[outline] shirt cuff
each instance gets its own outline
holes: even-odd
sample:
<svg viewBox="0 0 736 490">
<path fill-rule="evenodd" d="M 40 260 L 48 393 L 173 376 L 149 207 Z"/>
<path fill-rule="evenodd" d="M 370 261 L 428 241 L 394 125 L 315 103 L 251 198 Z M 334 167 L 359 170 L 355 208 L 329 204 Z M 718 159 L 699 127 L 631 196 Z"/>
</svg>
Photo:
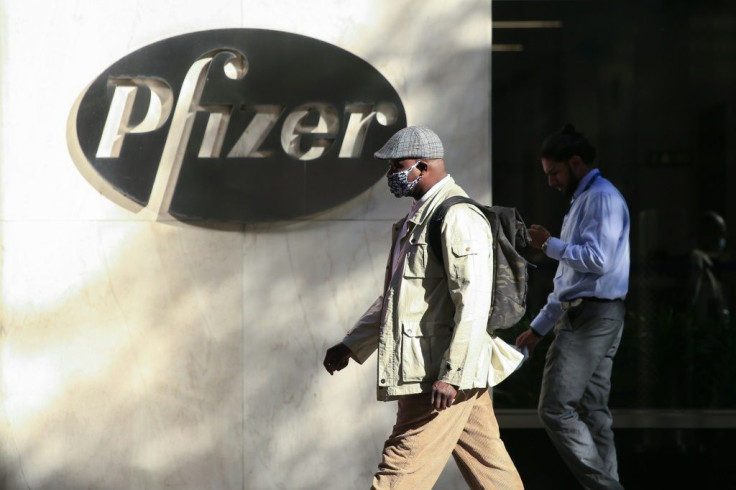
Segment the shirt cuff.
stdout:
<svg viewBox="0 0 736 490">
<path fill-rule="evenodd" d="M 556 323 L 556 320 L 550 320 L 544 313 L 540 313 L 540 314 L 532 320 L 530 327 L 540 336 L 544 336 L 552 329 Z"/>
<path fill-rule="evenodd" d="M 342 343 L 351 350 L 354 359 L 357 363 L 362 365 L 372 354 L 376 349 L 375 341 L 368 342 L 364 339 L 355 339 L 348 334 L 347 336 L 343 338 Z"/>
<path fill-rule="evenodd" d="M 444 372 L 441 371 L 440 375 L 438 379 L 448 384 L 458 387 L 462 386 L 462 368 L 459 367 L 455 368 L 448 362 L 446 362 Z"/>
<path fill-rule="evenodd" d="M 547 243 L 546 252 L 545 252 L 548 257 L 558 260 L 560 260 L 567 246 L 566 242 L 565 242 L 558 238 L 553 237 L 549 237 Z"/>
</svg>

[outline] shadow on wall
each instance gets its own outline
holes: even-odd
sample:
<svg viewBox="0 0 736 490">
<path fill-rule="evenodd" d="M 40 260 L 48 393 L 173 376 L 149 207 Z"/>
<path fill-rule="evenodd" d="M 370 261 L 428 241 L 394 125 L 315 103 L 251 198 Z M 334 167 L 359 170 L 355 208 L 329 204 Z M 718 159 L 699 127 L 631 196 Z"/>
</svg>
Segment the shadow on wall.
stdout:
<svg viewBox="0 0 736 490">
<path fill-rule="evenodd" d="M 338 342 L 381 291 L 391 223 L 400 218 L 411 203 L 399 203 L 388 193 L 383 179 L 373 187 L 374 198 L 396 202 L 397 213 L 384 221 L 339 221 L 341 216 L 329 215 L 334 221 L 299 224 L 285 233 L 257 233 L 245 246 L 246 278 L 271 278 L 274 255 L 288 274 L 277 279 L 268 296 L 257 292 L 265 286 L 256 281 L 245 281 L 246 341 L 245 364 L 258 372 L 258 376 L 245 369 L 245 444 L 253 448 L 253 459 L 245 458 L 245 483 L 255 488 L 315 488 L 337 490 L 368 487 L 379 460 L 382 446 L 394 422 L 395 404 L 375 401 L 375 355 L 362 367 L 353 363 L 344 371 L 330 378 L 321 366 L 326 348 Z M 467 97 L 467 84 L 449 83 L 462 73 L 463 78 L 486 77 L 484 64 L 460 67 L 466 52 L 438 70 L 436 58 L 409 59 L 390 80 L 400 93 L 411 93 L 414 104 L 406 104 L 408 123 L 432 125 L 441 133 L 450 133 L 458 125 L 467 126 L 463 113 L 472 118 L 482 104 Z M 491 162 L 472 160 L 479 142 L 448 140 L 448 169 L 463 184 L 476 185 L 474 166 Z M 450 18 L 442 22 L 461 26 L 472 20 L 483 2 L 454 7 Z M 392 66 L 395 55 L 385 50 L 383 39 L 365 43 L 377 50 L 365 57 L 382 66 Z M 437 489 L 467 488 L 458 474 L 452 474 L 438 482 Z M 404 32 L 408 15 L 398 14 L 380 32 Z M 437 106 L 449 106 L 458 110 L 453 115 L 436 111 Z M 433 100 L 440 86 L 444 88 L 442 105 Z M 488 138 L 483 134 L 467 134 L 468 140 Z M 282 304 L 284 308 L 265 308 L 263 303 Z M 476 55 L 490 57 L 490 52 Z"/>
<path fill-rule="evenodd" d="M 46 242 L 26 245 L 15 226 L 6 226 L 5 279 L 24 295 L 36 290 L 35 300 L 18 295 L 6 301 L 2 353 L 5 427 L 4 448 L 7 488 L 140 488 L 154 486 L 218 483 L 219 488 L 240 488 L 242 452 L 242 326 L 239 304 L 242 271 L 225 260 L 229 251 L 239 251 L 240 237 L 138 223 L 101 223 L 74 227 L 65 224 L 18 225 L 23 228 L 42 227 Z M 44 270 L 33 270 L 31 257 L 45 256 Z"/>
<path fill-rule="evenodd" d="M 1 353 L 4 378 L 2 473 L 7 488 L 199 488 L 363 488 L 377 464 L 383 439 L 390 429 L 392 405 L 375 401 L 375 365 L 352 366 L 333 379 L 320 366 L 324 351 L 334 338 L 323 339 L 326 326 L 338 340 L 368 295 L 377 295 L 384 260 L 376 267 L 369 237 L 374 228 L 388 229 L 385 223 L 346 222 L 338 223 L 297 224 L 289 233 L 225 233 L 167 224 L 115 223 L 81 224 L 70 237 L 68 225 L 44 226 L 45 243 L 20 251 L 11 240 L 4 254 L 14 264 L 4 273 L 24 293 L 64 271 L 78 276 L 38 291 L 41 301 L 35 304 L 6 303 L 6 332 Z M 46 255 L 45 276 L 36 274 L 27 258 Z M 340 252 L 353 234 L 362 245 L 348 255 Z M 371 292 L 367 293 L 349 278 L 370 276 Z M 39 309 L 47 301 L 57 306 Z M 314 241 L 331 245 L 317 248 Z M 334 467 L 342 476 L 336 481 Z"/>
</svg>

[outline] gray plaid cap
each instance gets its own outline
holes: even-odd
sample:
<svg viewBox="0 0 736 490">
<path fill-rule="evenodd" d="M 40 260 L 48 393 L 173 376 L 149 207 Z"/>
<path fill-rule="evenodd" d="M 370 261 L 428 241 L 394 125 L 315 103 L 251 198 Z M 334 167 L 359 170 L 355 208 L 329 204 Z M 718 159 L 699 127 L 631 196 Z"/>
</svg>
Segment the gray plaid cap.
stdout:
<svg viewBox="0 0 736 490">
<path fill-rule="evenodd" d="M 393 159 L 398 160 L 408 158 L 444 158 L 444 150 L 440 139 L 437 134 L 428 128 L 420 126 L 411 126 L 402 129 L 395 133 L 380 150 L 374 153 L 374 157 L 378 159 L 385 160 Z"/>
</svg>

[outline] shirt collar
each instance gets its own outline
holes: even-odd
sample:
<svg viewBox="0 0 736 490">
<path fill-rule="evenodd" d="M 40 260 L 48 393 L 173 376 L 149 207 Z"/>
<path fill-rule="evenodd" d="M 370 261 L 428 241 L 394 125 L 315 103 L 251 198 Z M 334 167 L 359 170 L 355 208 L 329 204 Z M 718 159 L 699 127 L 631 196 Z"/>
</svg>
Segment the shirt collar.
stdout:
<svg viewBox="0 0 736 490">
<path fill-rule="evenodd" d="M 573 195 L 572 201 L 574 200 L 588 188 L 590 183 L 596 176 L 600 175 L 600 170 L 597 168 L 593 168 L 580 181 L 578 186 Z"/>
<path fill-rule="evenodd" d="M 427 200 L 438 192 L 443 187 L 449 183 L 450 179 L 450 175 L 449 174 L 439 181 L 433 186 L 419 199 L 414 199 L 409 216 L 413 216 L 416 212 Z"/>
</svg>

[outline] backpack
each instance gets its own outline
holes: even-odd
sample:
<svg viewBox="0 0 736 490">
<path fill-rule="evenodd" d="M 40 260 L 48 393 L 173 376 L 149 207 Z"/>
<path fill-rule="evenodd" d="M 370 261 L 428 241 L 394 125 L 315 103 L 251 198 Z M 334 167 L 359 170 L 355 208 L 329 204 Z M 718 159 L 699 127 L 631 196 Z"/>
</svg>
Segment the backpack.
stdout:
<svg viewBox="0 0 736 490">
<path fill-rule="evenodd" d="M 492 290 L 492 301 L 488 321 L 488 331 L 512 327 L 522 319 L 526 311 L 526 300 L 528 284 L 528 262 L 517 250 L 527 247 L 531 240 L 526 226 L 518 211 L 510 207 L 483 205 L 465 196 L 455 196 L 447 199 L 437 207 L 430 219 L 428 227 L 428 243 L 438 259 L 444 266 L 444 261 L 441 246 L 441 227 L 448 209 L 453 205 L 459 203 L 469 203 L 475 205 L 486 217 L 490 224 L 494 247 L 493 254 L 494 260 Z"/>
</svg>

